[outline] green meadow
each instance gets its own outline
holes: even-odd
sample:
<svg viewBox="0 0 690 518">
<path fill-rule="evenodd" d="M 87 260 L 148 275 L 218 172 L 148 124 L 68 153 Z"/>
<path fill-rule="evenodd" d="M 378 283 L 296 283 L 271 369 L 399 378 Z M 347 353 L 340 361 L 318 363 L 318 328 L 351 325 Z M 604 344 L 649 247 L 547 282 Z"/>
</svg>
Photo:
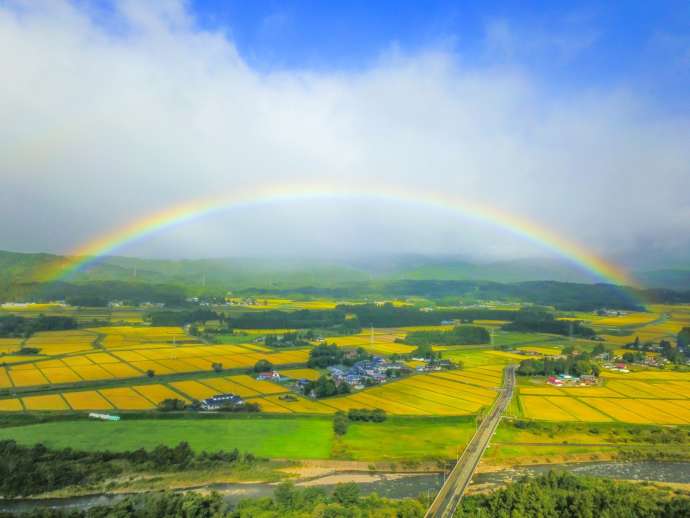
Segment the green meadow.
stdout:
<svg viewBox="0 0 690 518">
<path fill-rule="evenodd" d="M 137 419 L 108 422 L 77 420 L 59 420 L 36 424 L 0 428 L 0 440 L 12 439 L 22 444 L 31 445 L 41 443 L 50 448 L 72 448 L 78 450 L 103 451 L 126 451 L 140 448 L 151 449 L 160 444 L 172 446 L 186 440 L 195 451 L 239 450 L 263 457 L 299 459 L 324 459 L 335 458 L 368 461 L 391 460 L 425 460 L 455 457 L 458 447 L 462 450 L 474 433 L 475 421 L 470 417 L 434 418 L 390 418 L 383 423 L 351 423 L 344 438 L 335 439 L 331 419 L 319 417 L 295 417 L 265 418 L 252 416 L 240 418 L 206 419 Z"/>
<path fill-rule="evenodd" d="M 114 422 L 86 421 L 57 421 L 25 426 L 0 429 L 0 439 L 13 439 L 20 443 L 29 445 L 41 443 L 50 448 L 71 448 L 79 450 L 104 451 L 126 451 L 140 448 L 151 449 L 160 444 L 173 446 L 184 440 L 196 451 L 240 450 L 264 457 L 304 459 L 315 458 L 329 458 L 333 433 L 331 419 L 315 418 L 257 419 L 148 419 Z"/>
<path fill-rule="evenodd" d="M 454 458 L 470 440 L 475 430 L 475 418 L 461 417 L 459 418 L 390 418 L 384 423 L 356 423 L 349 426 L 347 433 L 342 440 L 342 451 L 339 456 L 356 460 L 415 460 L 446 459 Z"/>
</svg>

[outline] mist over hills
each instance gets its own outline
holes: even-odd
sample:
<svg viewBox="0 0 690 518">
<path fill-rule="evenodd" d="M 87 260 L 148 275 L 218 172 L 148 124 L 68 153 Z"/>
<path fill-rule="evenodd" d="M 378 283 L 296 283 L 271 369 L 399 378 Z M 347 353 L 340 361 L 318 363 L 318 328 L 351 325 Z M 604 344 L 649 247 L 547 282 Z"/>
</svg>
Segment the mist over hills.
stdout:
<svg viewBox="0 0 690 518">
<path fill-rule="evenodd" d="M 328 288 L 354 282 L 412 280 L 485 281 L 508 283 L 547 281 L 592 284 L 602 282 L 589 272 L 563 260 L 539 258 L 478 263 L 451 256 L 400 255 L 334 259 L 282 257 L 268 258 L 150 259 L 117 256 L 104 257 L 64 279 L 73 282 L 106 281 L 136 281 L 146 283 L 165 283 L 189 286 L 214 285 L 224 288 L 284 288 L 310 286 Z M 3 284 L 38 282 L 37 272 L 48 266 L 64 262 L 68 257 L 44 253 L 24 253 L 0 251 L 0 280 Z M 681 290 L 690 289 L 690 269 L 667 269 L 637 271 L 633 274 L 645 287 Z"/>
</svg>

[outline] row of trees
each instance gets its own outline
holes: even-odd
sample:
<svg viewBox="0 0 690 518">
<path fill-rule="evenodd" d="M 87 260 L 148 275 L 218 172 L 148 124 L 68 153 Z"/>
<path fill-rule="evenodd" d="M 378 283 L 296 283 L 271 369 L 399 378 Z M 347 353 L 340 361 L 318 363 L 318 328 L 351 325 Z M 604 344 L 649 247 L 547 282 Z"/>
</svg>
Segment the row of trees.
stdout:
<svg viewBox="0 0 690 518">
<path fill-rule="evenodd" d="M 314 340 L 316 338 L 316 334 L 312 330 L 308 330 L 305 332 L 289 332 L 281 335 L 269 334 L 265 336 L 264 343 L 266 346 L 275 348 L 288 347 L 304 347 L 310 345 L 310 340 Z"/>
<path fill-rule="evenodd" d="M 312 368 L 323 368 L 334 365 L 341 364 L 351 366 L 360 361 L 363 361 L 371 358 L 371 356 L 364 348 L 351 349 L 347 349 L 339 347 L 333 344 L 319 344 L 311 349 L 308 362 L 308 366 Z"/>
<path fill-rule="evenodd" d="M 170 311 L 156 311 L 149 314 L 151 325 L 156 326 L 184 326 L 190 324 L 204 324 L 208 321 L 219 320 L 223 316 L 207 308 L 198 308 L 192 310 Z"/>
<path fill-rule="evenodd" d="M 662 357 L 675 364 L 685 364 L 690 358 L 690 327 L 685 327 L 677 334 L 675 347 L 669 340 L 660 340 L 658 345 L 651 341 L 641 342 L 637 335 L 634 341 L 624 345 L 625 349 L 632 351 L 624 353 L 623 358 L 626 362 L 639 362 L 646 359 L 644 352 L 654 351 L 659 353 Z"/>
<path fill-rule="evenodd" d="M 310 382 L 304 386 L 304 393 L 308 395 L 313 393 L 317 398 L 321 398 L 344 394 L 348 394 L 352 391 L 350 385 L 344 382 L 337 384 L 336 383 L 331 376 L 323 375 L 316 380 Z"/>
<path fill-rule="evenodd" d="M 229 329 L 331 329 L 338 332 L 349 333 L 358 332 L 360 328 L 358 320 L 348 318 L 346 312 L 339 310 L 308 310 L 288 311 L 273 310 L 269 311 L 254 312 L 228 316 L 223 319 Z"/>
<path fill-rule="evenodd" d="M 206 495 L 194 492 L 166 492 L 131 496 L 112 506 L 102 506 L 89 509 L 39 509 L 20 515 L 26 518 L 101 518 L 110 517 L 155 518 L 182 517 L 207 518 L 310 518 L 315 517 L 334 518 L 379 517 L 422 518 L 427 507 L 418 499 L 389 500 L 374 494 L 362 496 L 358 484 L 339 484 L 331 492 L 319 487 L 297 488 L 289 481 L 278 486 L 271 497 L 242 500 L 234 506 L 228 505 L 218 493 Z M 581 518 L 598 516 L 659 518 L 682 517 L 690 515 L 690 499 L 687 494 L 667 489 L 605 479 L 581 477 L 565 473 L 551 472 L 532 479 L 525 478 L 493 493 L 465 496 L 455 514 L 456 518 L 532 517 L 539 518 Z M 12 518 L 12 513 L 1 513 L 0 518 Z"/>
<path fill-rule="evenodd" d="M 355 421 L 374 422 L 379 423 L 385 421 L 387 416 L 385 410 L 381 409 L 375 409 L 371 410 L 362 408 L 364 409 L 350 409 L 347 414 L 349 421 Z"/>
<path fill-rule="evenodd" d="M 43 301 L 65 300 L 80 306 L 86 306 L 92 304 L 100 306 L 106 301 L 122 301 L 127 305 L 136 305 L 147 302 L 154 303 L 162 303 L 168 306 L 182 307 L 186 305 L 187 292 L 183 287 L 169 284 L 120 281 L 90 281 L 77 283 L 56 282 L 45 284 L 26 285 L 32 300 Z M 13 294 L 20 299 L 27 297 L 22 297 L 22 290 L 18 290 Z M 15 291 L 10 289 L 9 293 Z"/>
<path fill-rule="evenodd" d="M 77 320 L 71 317 L 59 316 L 50 316 L 40 315 L 34 318 L 11 315 L 6 316 L 0 316 L 0 337 L 22 338 L 26 338 L 39 331 L 51 331 L 77 329 Z"/>
<path fill-rule="evenodd" d="M 315 517 L 332 518 L 381 517 L 422 518 L 425 508 L 419 500 L 408 499 L 392 500 L 374 495 L 362 496 L 358 485 L 353 483 L 339 484 L 331 492 L 317 487 L 298 489 L 290 482 L 284 482 L 277 487 L 272 497 L 246 499 L 233 506 L 226 503 L 218 492 L 205 495 L 194 492 L 166 492 L 131 496 L 112 506 L 102 506 L 84 510 L 71 508 L 67 509 L 36 510 L 20 516 L 27 518 L 101 518 L 111 517 L 156 518 L 184 517 L 189 518 L 311 518 Z M 0 512 L 0 518 L 8 518 L 13 515 Z"/>
<path fill-rule="evenodd" d="M 462 345 L 485 344 L 490 343 L 490 334 L 485 328 L 477 326 L 467 325 L 461 325 L 447 331 L 436 331 L 432 330 L 408 332 L 404 339 L 396 339 L 396 342 L 419 346 L 424 345 Z"/>
<path fill-rule="evenodd" d="M 597 333 L 591 328 L 584 326 L 580 321 L 566 321 L 556 319 L 554 314 L 545 308 L 534 306 L 522 307 L 517 313 L 513 321 L 502 326 L 502 330 L 520 332 L 535 332 L 555 334 L 587 338 L 593 338 Z"/>
<path fill-rule="evenodd" d="M 366 326 L 372 325 L 378 327 L 397 327 L 421 325 L 436 325 L 445 320 L 458 320 L 468 322 L 481 319 L 512 320 L 516 312 L 508 310 L 473 309 L 467 310 L 460 309 L 452 310 L 420 311 L 420 308 L 405 306 L 395 306 L 391 303 L 384 304 L 366 304 L 338 305 L 336 310 L 355 315 L 359 322 Z"/>
<path fill-rule="evenodd" d="M 580 477 L 565 473 L 550 472 L 534 479 L 524 479 L 505 488 L 489 494 L 465 497 L 455 515 L 459 518 L 527 517 L 552 518 L 619 517 L 633 517 L 658 518 L 690 516 L 690 498 L 685 494 L 677 494 L 671 491 L 630 483 L 613 481 L 608 479 Z"/>
<path fill-rule="evenodd" d="M 256 458 L 250 454 L 242 454 L 236 449 L 230 452 L 219 451 L 214 453 L 205 453 L 195 454 L 185 441 L 172 448 L 162 444 L 149 451 L 142 449 L 129 452 L 114 452 L 104 451 L 88 452 L 69 449 L 57 450 L 50 450 L 41 444 L 31 447 L 22 446 L 11 440 L 0 441 L 0 495 L 7 497 L 28 496 L 69 486 L 93 483 L 129 472 L 152 471 L 180 471 L 195 468 L 211 467 L 219 464 L 248 463 L 256 463 Z"/>
<path fill-rule="evenodd" d="M 597 363 L 587 358 L 582 358 L 578 356 L 572 356 L 565 358 L 556 358 L 530 359 L 522 360 L 517 370 L 517 375 L 528 376 L 532 376 L 536 375 L 547 376 L 563 374 L 569 374 L 574 376 L 591 375 L 598 376 L 600 371 L 599 367 Z"/>
</svg>

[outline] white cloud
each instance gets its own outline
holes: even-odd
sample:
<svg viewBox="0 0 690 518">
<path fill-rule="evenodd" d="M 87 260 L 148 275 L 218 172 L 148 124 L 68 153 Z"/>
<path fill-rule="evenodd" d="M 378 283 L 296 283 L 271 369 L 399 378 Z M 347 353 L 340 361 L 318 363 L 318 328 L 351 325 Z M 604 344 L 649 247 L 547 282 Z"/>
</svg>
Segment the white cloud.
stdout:
<svg viewBox="0 0 690 518">
<path fill-rule="evenodd" d="M 366 185 L 369 181 L 458 194 L 528 216 L 606 254 L 635 254 L 641 242 L 661 251 L 687 247 L 690 236 L 690 157 L 688 121 L 655 114 L 634 88 L 547 95 L 541 79 L 515 63 L 478 67 L 463 67 L 448 50 L 384 54 L 377 64 L 356 72 L 293 70 L 260 73 L 250 68 L 223 34 L 199 30 L 180 3 L 121 2 L 116 19 L 94 21 L 94 14 L 57 0 L 43 3 L 0 4 L 0 121 L 1 219 L 15 223 L 0 226 L 0 248 L 68 250 L 82 241 L 137 218 L 179 202 L 252 185 L 312 181 Z M 138 245 L 137 251 L 191 256 L 263 253 L 272 249 L 341 254 L 351 251 L 442 251 L 494 256 L 543 252 L 499 230 L 450 214 L 407 205 L 323 202 L 267 206 L 217 215 Z"/>
</svg>

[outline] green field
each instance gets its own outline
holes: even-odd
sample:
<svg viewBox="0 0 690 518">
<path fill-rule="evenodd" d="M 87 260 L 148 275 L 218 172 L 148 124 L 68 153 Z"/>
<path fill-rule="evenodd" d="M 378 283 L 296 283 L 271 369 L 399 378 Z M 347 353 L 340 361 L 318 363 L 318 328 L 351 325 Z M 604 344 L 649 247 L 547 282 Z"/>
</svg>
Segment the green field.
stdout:
<svg viewBox="0 0 690 518">
<path fill-rule="evenodd" d="M 513 331 L 497 331 L 493 337 L 493 345 L 497 346 L 504 345 L 518 346 L 519 345 L 535 345 L 547 342 L 556 342 L 564 340 L 559 336 L 541 333 L 511 332 Z"/>
<path fill-rule="evenodd" d="M 448 459 L 456 456 L 458 447 L 462 450 L 469 441 L 475 430 L 475 418 L 390 418 L 383 424 L 367 423 L 352 423 L 342 441 L 347 456 L 355 460 L 424 460 L 440 458 Z"/>
<path fill-rule="evenodd" d="M 100 450 L 123 451 L 141 448 L 150 449 L 160 444 L 172 446 L 186 440 L 195 451 L 215 451 L 236 449 L 263 457 L 305 459 L 314 458 L 328 458 L 331 450 L 332 436 L 332 424 L 330 419 L 315 418 L 257 419 L 148 419 L 114 422 L 86 421 L 58 421 L 26 426 L 4 428 L 0 429 L 0 439 L 15 439 L 18 443 L 29 444 L 41 443 L 50 448 L 72 448 L 78 450 Z"/>
<path fill-rule="evenodd" d="M 518 463 L 565 462 L 578 458 L 582 460 L 600 460 L 605 457 L 619 458 L 632 451 L 644 456 L 686 459 L 690 451 L 690 427 L 671 427 L 618 423 L 556 423 L 532 422 L 524 420 L 502 420 L 484 457 L 484 461 L 490 463 Z"/>
<path fill-rule="evenodd" d="M 462 450 L 475 430 L 475 419 L 466 417 L 440 418 L 389 418 L 385 423 L 351 423 L 344 438 L 335 441 L 330 418 L 300 417 L 265 418 L 252 416 L 248 418 L 204 419 L 143 419 L 108 422 L 78 420 L 74 421 L 55 421 L 44 423 L 0 428 L 0 440 L 13 439 L 20 443 L 30 445 L 41 443 L 50 448 L 72 448 L 78 450 L 97 450 L 126 451 L 140 448 L 151 449 L 160 444 L 172 446 L 186 440 L 195 451 L 230 450 L 234 448 L 260 456 L 274 458 L 311 459 L 341 458 L 366 461 L 395 460 L 424 460 L 455 457 L 458 446 Z"/>
</svg>

